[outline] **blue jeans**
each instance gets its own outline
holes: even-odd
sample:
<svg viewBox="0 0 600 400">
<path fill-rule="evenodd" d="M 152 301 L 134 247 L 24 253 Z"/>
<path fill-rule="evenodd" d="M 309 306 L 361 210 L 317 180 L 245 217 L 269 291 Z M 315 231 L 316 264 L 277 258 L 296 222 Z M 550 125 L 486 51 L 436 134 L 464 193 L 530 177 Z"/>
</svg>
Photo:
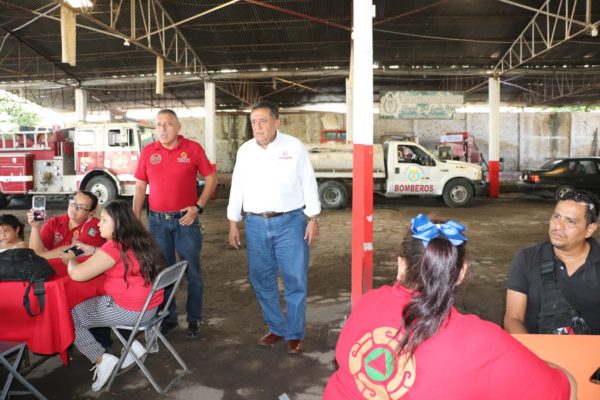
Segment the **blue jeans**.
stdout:
<svg viewBox="0 0 600 400">
<path fill-rule="evenodd" d="M 307 275 L 308 271 L 309 249 L 307 242 L 304 238 L 307 223 L 304 212 L 300 209 L 277 217 L 268 218 L 247 214 L 245 227 L 250 280 L 263 313 L 263 317 L 271 332 L 288 340 L 297 339 L 303 339 L 306 314 Z M 277 280 L 278 270 L 284 283 L 286 311 L 286 317 L 284 317 L 280 304 Z"/>
<path fill-rule="evenodd" d="M 202 239 L 198 218 L 192 225 L 179 225 L 179 219 L 162 219 L 149 214 L 148 219 L 149 230 L 159 245 L 167 266 L 172 265 L 176 263 L 176 251 L 180 260 L 187 260 L 189 264 L 186 272 L 186 276 L 188 283 L 188 293 L 186 306 L 187 312 L 187 321 L 202 321 L 203 293 L 203 284 L 199 253 L 200 253 L 202 245 Z M 174 298 L 169 310 L 170 312 L 167 321 L 177 323 L 177 312 Z M 169 293 L 165 292 L 165 301 Z"/>
</svg>

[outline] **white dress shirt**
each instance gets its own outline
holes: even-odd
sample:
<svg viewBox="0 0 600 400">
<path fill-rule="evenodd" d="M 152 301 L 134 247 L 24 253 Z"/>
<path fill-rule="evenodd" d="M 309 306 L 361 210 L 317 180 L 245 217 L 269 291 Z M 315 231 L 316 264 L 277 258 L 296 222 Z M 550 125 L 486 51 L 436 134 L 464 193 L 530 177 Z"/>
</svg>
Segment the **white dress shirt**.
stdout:
<svg viewBox="0 0 600 400">
<path fill-rule="evenodd" d="M 261 147 L 254 139 L 247 141 L 239 148 L 233 173 L 227 215 L 228 220 L 239 222 L 242 218 L 242 211 L 255 213 L 272 212 L 288 212 L 303 207 L 305 215 L 314 216 L 320 213 L 320 205 L 315 175 L 304 144 L 294 137 L 277 131 L 275 140 L 268 145 L 266 149 Z"/>
</svg>

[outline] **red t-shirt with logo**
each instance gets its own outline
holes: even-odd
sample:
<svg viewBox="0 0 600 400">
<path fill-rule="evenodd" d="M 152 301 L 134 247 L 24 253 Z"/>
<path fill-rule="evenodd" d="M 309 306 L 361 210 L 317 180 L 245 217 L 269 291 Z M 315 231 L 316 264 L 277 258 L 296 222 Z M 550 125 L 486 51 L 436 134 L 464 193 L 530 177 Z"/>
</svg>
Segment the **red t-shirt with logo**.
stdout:
<svg viewBox="0 0 600 400">
<path fill-rule="evenodd" d="M 172 149 L 167 149 L 158 141 L 147 145 L 142 151 L 135 175 L 136 179 L 147 182 L 150 187 L 148 199 L 151 211 L 170 212 L 179 211 L 196 203 L 198 199 L 196 184 L 197 175 L 207 176 L 215 172 L 215 166 L 210 163 L 201 145 L 180 135 L 176 146 Z"/>
<path fill-rule="evenodd" d="M 384 399 L 507 400 L 548 400 L 569 399 L 570 384 L 562 371 L 552 368 L 498 326 L 472 315 L 464 315 L 452 308 L 449 318 L 444 322 L 437 333 L 419 346 L 412 360 L 406 361 L 405 357 L 396 355 L 395 348 L 399 342 L 397 334 L 403 308 L 411 299 L 411 291 L 399 285 L 382 287 L 368 292 L 354 309 L 343 328 L 336 347 L 336 358 L 339 368 L 330 379 L 325 389 L 323 398 L 327 400 Z"/>
<path fill-rule="evenodd" d="M 101 237 L 98 225 L 100 219 L 93 217 L 88 219 L 73 229 L 69 229 L 69 218 L 67 213 L 50 219 L 42 226 L 40 233 L 44 246 L 48 251 L 64 245 L 71 245 L 74 239 L 88 245 L 99 247 L 105 243 L 105 239 Z"/>
<path fill-rule="evenodd" d="M 122 245 L 110 239 L 99 249 L 111 257 L 116 262 L 114 266 L 105 272 L 104 289 L 105 294 L 110 295 L 114 300 L 116 304 L 123 308 L 133 311 L 141 311 L 146 300 L 152 288 L 152 284 L 146 285 L 143 277 L 140 273 L 140 267 L 137 259 L 131 250 L 127 251 L 128 266 L 127 277 L 127 283 L 124 278 L 125 266 L 121 257 L 121 251 Z M 161 290 L 153 295 L 152 299 L 149 305 L 149 309 L 155 308 L 163 302 L 163 291 Z"/>
</svg>

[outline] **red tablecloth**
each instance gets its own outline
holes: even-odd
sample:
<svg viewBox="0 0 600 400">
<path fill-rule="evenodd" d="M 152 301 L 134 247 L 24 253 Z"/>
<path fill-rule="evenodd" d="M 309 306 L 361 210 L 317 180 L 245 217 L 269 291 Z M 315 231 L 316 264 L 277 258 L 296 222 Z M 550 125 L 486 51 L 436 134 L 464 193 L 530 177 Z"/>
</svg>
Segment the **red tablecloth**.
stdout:
<svg viewBox="0 0 600 400">
<path fill-rule="evenodd" d="M 74 339 L 74 328 L 70 310 L 74 306 L 89 298 L 103 294 L 103 275 L 86 282 L 75 282 L 66 275 L 66 267 L 58 259 L 50 261 L 57 274 L 54 278 L 44 283 L 46 303 L 42 314 L 34 317 L 28 315 L 23 305 L 23 298 L 27 283 L 0 281 L 0 340 L 25 341 L 30 350 L 35 353 L 51 355 L 59 352 L 63 362 L 67 363 L 66 351 Z M 36 314 L 39 310 L 37 298 L 31 289 L 30 296 L 32 312 Z"/>
</svg>

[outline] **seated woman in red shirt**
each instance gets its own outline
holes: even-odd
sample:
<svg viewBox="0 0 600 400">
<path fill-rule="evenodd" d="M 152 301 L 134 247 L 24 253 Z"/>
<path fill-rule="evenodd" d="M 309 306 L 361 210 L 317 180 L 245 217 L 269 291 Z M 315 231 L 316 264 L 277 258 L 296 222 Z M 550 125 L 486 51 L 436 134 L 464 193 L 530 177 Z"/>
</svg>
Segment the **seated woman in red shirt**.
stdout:
<svg viewBox="0 0 600 400">
<path fill-rule="evenodd" d="M 329 380 L 323 398 L 327 400 L 374 399 L 442 399 L 449 400 L 508 399 L 547 400 L 575 398 L 575 383 L 562 370 L 549 366 L 498 326 L 472 315 L 461 314 L 453 306 L 456 288 L 464 278 L 467 268 L 465 227 L 454 221 L 432 221 L 420 214 L 412 220 L 411 227 L 402 240 L 398 265 L 397 283 L 367 292 L 353 310 L 342 330 L 336 349 L 336 358 L 339 368 Z"/>
<path fill-rule="evenodd" d="M 96 251 L 93 246 L 77 245 L 92 256 L 84 262 L 78 263 L 73 250 L 61 255 L 61 259 L 68 265 L 68 274 L 74 281 L 86 281 L 101 274 L 105 274 L 104 295 L 88 299 L 71 309 L 75 328 L 74 346 L 95 365 L 94 381 L 91 388 L 95 391 L 99 391 L 109 378 L 118 361 L 117 357 L 106 352 L 90 332 L 89 328 L 116 325 L 130 325 L 134 324 L 152 287 L 152 283 L 164 265 L 159 248 L 149 233 L 133 213 L 131 206 L 124 201 L 117 200 L 106 204 L 102 211 L 99 225 L 100 235 L 108 241 Z M 148 308 L 154 312 L 147 313 L 148 319 L 155 315 L 158 307 L 163 302 L 163 292 L 155 294 Z M 132 347 L 138 358 L 146 350 L 137 340 Z M 134 357 L 128 356 L 123 365 L 130 364 Z"/>
</svg>

